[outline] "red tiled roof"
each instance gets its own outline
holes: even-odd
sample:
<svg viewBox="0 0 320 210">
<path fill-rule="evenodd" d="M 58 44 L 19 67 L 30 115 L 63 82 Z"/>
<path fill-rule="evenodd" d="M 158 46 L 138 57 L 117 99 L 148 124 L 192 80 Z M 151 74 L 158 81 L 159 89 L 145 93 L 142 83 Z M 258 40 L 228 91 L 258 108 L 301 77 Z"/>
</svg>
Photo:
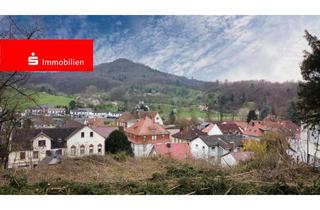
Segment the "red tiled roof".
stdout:
<svg viewBox="0 0 320 210">
<path fill-rule="evenodd" d="M 189 146 L 187 143 L 169 143 L 165 144 L 160 144 L 154 145 L 154 150 L 157 155 L 160 155 L 166 157 L 170 157 L 174 159 L 181 160 L 190 159 L 192 158 Z"/>
<path fill-rule="evenodd" d="M 226 122 L 218 124 L 219 129 L 221 130 L 223 134 L 241 134 L 242 132 L 237 125 L 238 124 L 236 124 L 232 122 Z"/>
<path fill-rule="evenodd" d="M 259 137 L 263 135 L 264 131 L 277 131 L 282 133 L 288 136 L 294 137 L 298 137 L 300 132 L 300 128 L 290 120 L 278 120 L 271 116 L 270 116 L 261 121 L 251 121 L 248 125 L 244 130 L 244 134 L 247 135 Z"/>
<path fill-rule="evenodd" d="M 263 135 L 265 129 L 263 125 L 263 122 L 261 121 L 251 121 L 245 129 L 244 128 L 243 134 L 246 135 L 257 137 L 259 137 Z"/>
<path fill-rule="evenodd" d="M 169 134 L 169 132 L 167 131 L 161 126 L 156 123 L 151 119 L 147 116 L 145 118 L 141 119 L 138 120 L 135 124 L 125 130 L 127 131 L 125 132 L 130 133 L 136 135 L 154 135 Z"/>
<path fill-rule="evenodd" d="M 210 132 L 213 127 L 214 127 L 214 124 L 213 123 L 209 123 L 203 130 L 202 128 L 202 132 L 206 133 Z"/>
<path fill-rule="evenodd" d="M 235 124 L 241 129 L 245 129 L 248 125 L 248 123 L 246 122 L 238 121 L 234 121 Z"/>
</svg>

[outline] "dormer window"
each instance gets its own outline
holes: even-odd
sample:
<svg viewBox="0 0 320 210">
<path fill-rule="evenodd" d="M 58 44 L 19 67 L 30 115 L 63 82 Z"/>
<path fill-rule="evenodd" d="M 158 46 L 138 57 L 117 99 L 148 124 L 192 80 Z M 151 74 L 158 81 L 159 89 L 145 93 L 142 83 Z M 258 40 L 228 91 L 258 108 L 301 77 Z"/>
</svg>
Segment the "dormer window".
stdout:
<svg viewBox="0 0 320 210">
<path fill-rule="evenodd" d="M 93 137 L 93 132 L 90 132 L 90 137 Z"/>
<path fill-rule="evenodd" d="M 46 141 L 44 140 L 39 140 L 38 142 L 38 146 L 41 147 L 45 147 L 46 145 Z"/>
</svg>

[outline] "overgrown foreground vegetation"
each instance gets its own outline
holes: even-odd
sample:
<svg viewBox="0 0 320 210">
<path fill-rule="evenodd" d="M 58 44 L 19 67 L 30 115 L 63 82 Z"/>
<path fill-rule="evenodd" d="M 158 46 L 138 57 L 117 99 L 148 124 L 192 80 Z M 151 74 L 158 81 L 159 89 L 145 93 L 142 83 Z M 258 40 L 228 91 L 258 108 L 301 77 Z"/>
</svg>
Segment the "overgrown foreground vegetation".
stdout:
<svg viewBox="0 0 320 210">
<path fill-rule="evenodd" d="M 279 163 L 276 167 L 268 167 L 265 162 L 252 161 L 240 165 L 235 168 L 229 169 L 221 168 L 209 165 L 203 162 L 178 162 L 170 159 L 158 158 L 146 158 L 136 159 L 119 154 L 114 156 L 96 157 L 89 157 L 65 160 L 62 164 L 29 170 L 1 171 L 0 190 L 0 194 L 137 194 L 141 195 L 148 194 L 320 194 L 320 173 L 307 166 L 293 164 L 287 165 L 283 163 Z"/>
</svg>

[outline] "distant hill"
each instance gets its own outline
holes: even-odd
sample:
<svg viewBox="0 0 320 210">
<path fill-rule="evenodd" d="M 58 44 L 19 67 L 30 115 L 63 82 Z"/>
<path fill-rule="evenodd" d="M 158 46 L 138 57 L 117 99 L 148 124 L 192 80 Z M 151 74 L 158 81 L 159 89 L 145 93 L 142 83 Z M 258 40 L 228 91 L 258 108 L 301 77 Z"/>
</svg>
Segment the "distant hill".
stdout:
<svg viewBox="0 0 320 210">
<path fill-rule="evenodd" d="M 206 82 L 169 74 L 151 68 L 151 67 L 125 59 L 118 59 L 112 62 L 97 65 L 92 73 L 35 73 L 31 75 L 28 84 L 31 87 L 38 86 L 36 87 L 47 86 L 57 92 L 62 92 L 66 94 L 76 94 L 83 93 L 87 88 L 92 87 L 96 90 L 107 94 L 110 100 L 117 100 L 122 101 L 126 100 L 135 104 L 139 100 L 143 100 L 150 103 L 173 104 L 177 104 L 180 106 L 189 106 L 193 104 L 208 103 L 216 102 L 222 96 L 228 111 L 232 110 L 236 111 L 248 102 L 255 101 L 259 110 L 267 106 L 276 113 L 283 114 L 291 102 L 297 100 L 297 83 L 293 82 L 275 83 L 264 81 L 215 82 Z"/>
<path fill-rule="evenodd" d="M 29 84 L 50 84 L 55 90 L 71 94 L 81 92 L 87 87 L 91 85 L 96 87 L 101 90 L 108 91 L 113 88 L 126 86 L 127 87 L 138 84 L 169 84 L 183 86 L 197 89 L 202 88 L 208 82 L 204 82 L 173 75 L 156 70 L 142 64 L 133 62 L 127 59 L 118 59 L 109 63 L 105 63 L 95 66 L 94 71 L 91 73 L 40 73 L 33 74 L 29 81 Z"/>
</svg>

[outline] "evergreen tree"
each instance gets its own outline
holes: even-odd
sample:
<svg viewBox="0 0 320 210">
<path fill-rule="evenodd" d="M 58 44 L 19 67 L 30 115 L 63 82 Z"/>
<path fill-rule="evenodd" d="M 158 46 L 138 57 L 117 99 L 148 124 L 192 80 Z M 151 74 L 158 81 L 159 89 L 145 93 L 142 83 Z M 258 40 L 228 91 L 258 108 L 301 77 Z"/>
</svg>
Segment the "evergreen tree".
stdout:
<svg viewBox="0 0 320 210">
<path fill-rule="evenodd" d="M 261 110 L 260 112 L 259 119 L 262 120 L 267 116 L 268 116 L 269 113 L 270 115 L 271 111 L 272 111 L 270 106 L 264 106 Z"/>
<path fill-rule="evenodd" d="M 290 120 L 296 124 L 299 125 L 300 123 L 298 115 L 297 110 L 296 104 L 293 102 L 292 101 L 289 105 L 288 109 L 287 109 L 285 114 L 285 118 Z"/>
<path fill-rule="evenodd" d="M 172 110 L 169 115 L 169 119 L 168 120 L 170 124 L 174 124 L 176 120 L 176 115 L 174 111 L 175 110 Z"/>
<path fill-rule="evenodd" d="M 125 152 L 129 155 L 133 155 L 131 144 L 128 140 L 124 132 L 119 130 L 114 130 L 109 136 L 106 141 L 105 147 L 105 151 L 108 153 L 112 153 L 113 154 L 121 152 Z"/>
<path fill-rule="evenodd" d="M 69 103 L 69 109 L 72 110 L 76 108 L 76 102 L 73 100 L 72 99 Z"/>
<path fill-rule="evenodd" d="M 298 109 L 301 121 L 307 124 L 313 128 L 318 125 L 320 125 L 320 40 L 316 36 L 312 36 L 308 31 L 305 31 L 305 37 L 308 43 L 311 48 L 311 52 L 304 51 L 304 59 L 300 67 L 302 76 L 304 81 L 299 83 L 298 90 Z"/>
<path fill-rule="evenodd" d="M 257 114 L 256 114 L 255 110 L 250 110 L 247 116 L 247 123 L 248 123 L 252 120 L 257 120 L 258 118 Z"/>
</svg>

